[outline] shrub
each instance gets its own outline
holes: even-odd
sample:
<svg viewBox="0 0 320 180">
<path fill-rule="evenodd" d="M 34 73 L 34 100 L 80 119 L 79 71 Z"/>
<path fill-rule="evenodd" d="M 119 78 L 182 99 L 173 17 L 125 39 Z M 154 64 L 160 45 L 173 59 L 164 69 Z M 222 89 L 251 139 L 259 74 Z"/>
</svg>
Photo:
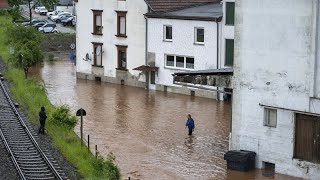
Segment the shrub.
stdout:
<svg viewBox="0 0 320 180">
<path fill-rule="evenodd" d="M 57 107 L 52 114 L 53 121 L 66 126 L 67 127 L 71 129 L 74 128 L 77 123 L 77 118 L 70 113 L 70 108 L 66 105 L 62 105 Z"/>
<path fill-rule="evenodd" d="M 105 177 L 105 179 L 112 180 L 117 180 L 121 178 L 120 172 L 116 165 L 114 164 L 115 158 L 115 156 L 111 153 L 110 152 L 105 160 L 102 156 L 98 155 L 96 159 L 93 164 L 93 166 L 97 172 L 97 173 L 101 173 L 98 175 L 101 177 Z"/>
<path fill-rule="evenodd" d="M 49 53 L 48 55 L 48 59 L 49 61 L 53 61 L 54 59 L 54 54 L 53 53 Z"/>
<path fill-rule="evenodd" d="M 14 21 L 19 20 L 21 17 L 21 13 L 19 9 L 19 7 L 14 7 L 16 8 L 13 8 L 9 10 L 8 11 L 8 12 L 11 16 L 13 20 Z"/>
<path fill-rule="evenodd" d="M 15 53 L 16 59 L 18 59 L 19 54 L 23 54 L 23 61 L 24 65 L 29 65 L 27 66 L 33 65 L 40 62 L 43 58 L 43 54 L 40 46 L 43 38 L 42 34 L 36 31 L 33 27 L 29 27 L 17 26 L 8 25 L 6 32 L 7 44 L 11 46 L 11 47 L 15 47 L 15 51 L 18 53 Z"/>
</svg>

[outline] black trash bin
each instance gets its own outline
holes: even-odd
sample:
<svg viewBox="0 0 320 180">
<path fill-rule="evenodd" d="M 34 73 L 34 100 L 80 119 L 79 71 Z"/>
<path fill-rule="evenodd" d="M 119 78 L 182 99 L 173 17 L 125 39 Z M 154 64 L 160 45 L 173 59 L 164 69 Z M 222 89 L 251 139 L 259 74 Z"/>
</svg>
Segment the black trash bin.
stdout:
<svg viewBox="0 0 320 180">
<path fill-rule="evenodd" d="M 228 151 L 224 156 L 224 160 L 227 160 L 227 168 L 229 169 L 241 171 L 247 171 L 255 168 L 255 159 L 256 153 L 251 151 L 241 150 L 231 150 L 233 151 Z"/>
</svg>

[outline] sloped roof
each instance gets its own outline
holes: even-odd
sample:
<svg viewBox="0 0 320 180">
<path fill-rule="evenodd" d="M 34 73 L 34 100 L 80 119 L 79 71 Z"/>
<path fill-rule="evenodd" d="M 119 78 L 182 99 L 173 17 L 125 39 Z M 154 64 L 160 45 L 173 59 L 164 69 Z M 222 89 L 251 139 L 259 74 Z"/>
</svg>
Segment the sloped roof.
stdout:
<svg viewBox="0 0 320 180">
<path fill-rule="evenodd" d="M 219 2 L 222 0 L 145 0 L 153 12 L 163 12 L 185 8 L 198 5 L 208 3 Z"/>
<path fill-rule="evenodd" d="M 201 5 L 193 7 L 186 8 L 181 10 L 174 11 L 161 13 L 149 13 L 145 14 L 147 17 L 152 18 L 156 18 L 175 19 L 196 20 L 220 21 L 221 21 L 223 15 L 222 8 L 222 4 L 218 3 L 211 3 L 209 4 Z"/>
<path fill-rule="evenodd" d="M 7 0 L 0 0 L 0 9 L 3 8 L 8 8 L 9 7 L 8 2 Z"/>
</svg>

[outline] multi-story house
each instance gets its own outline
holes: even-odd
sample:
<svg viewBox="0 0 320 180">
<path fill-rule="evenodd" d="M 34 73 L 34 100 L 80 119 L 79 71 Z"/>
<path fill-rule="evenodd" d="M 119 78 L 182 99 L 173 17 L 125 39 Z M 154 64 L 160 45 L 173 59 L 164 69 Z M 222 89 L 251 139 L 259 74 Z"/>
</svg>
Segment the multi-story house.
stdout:
<svg viewBox="0 0 320 180">
<path fill-rule="evenodd" d="M 82 12 L 77 14 L 77 47 L 76 51 L 77 57 L 77 77 L 114 83 L 149 88 L 149 78 L 151 81 L 157 68 L 149 67 L 147 61 L 147 39 L 158 38 L 147 36 L 147 28 L 148 20 L 144 15 L 148 13 L 158 13 L 158 14 L 196 5 L 213 2 L 218 0 L 182 0 L 178 1 L 164 0 L 138 0 L 134 1 L 116 0 L 106 1 L 100 0 L 94 1 L 75 1 L 76 12 Z M 204 37 L 209 41 L 203 46 L 208 46 L 211 37 Z M 199 28 L 198 32 L 203 31 Z M 180 54 L 184 56 L 189 54 Z"/>
<path fill-rule="evenodd" d="M 219 1 L 213 3 L 189 7 L 164 13 L 151 12 L 146 15 L 148 23 L 147 43 L 148 55 L 148 65 L 158 67 L 157 71 L 150 71 L 149 88 L 153 89 L 185 94 L 213 98 L 217 98 L 216 94 L 211 91 L 197 88 L 192 88 L 173 83 L 173 78 L 172 74 L 179 72 L 185 72 L 210 69 L 218 69 L 224 66 L 220 61 L 222 25 L 222 5 Z"/>
<path fill-rule="evenodd" d="M 145 52 L 146 46 L 145 42 L 146 28 L 146 21 L 143 15 L 148 12 L 148 6 L 144 0 L 127 1 L 119 0 L 96 0 L 94 1 L 79 1 L 75 3 L 77 14 L 76 42 L 77 66 L 77 78 L 94 79 L 113 83 L 129 85 L 141 87 L 145 87 L 145 78 L 143 73 L 132 69 L 145 64 Z"/>
<path fill-rule="evenodd" d="M 242 149 L 257 152 L 256 167 L 261 168 L 273 168 L 275 172 L 308 179 L 320 179 L 320 33 L 319 0 L 292 0 L 288 1 L 268 0 L 236 0 L 235 5 L 235 41 L 233 95 L 231 149 Z"/>
</svg>

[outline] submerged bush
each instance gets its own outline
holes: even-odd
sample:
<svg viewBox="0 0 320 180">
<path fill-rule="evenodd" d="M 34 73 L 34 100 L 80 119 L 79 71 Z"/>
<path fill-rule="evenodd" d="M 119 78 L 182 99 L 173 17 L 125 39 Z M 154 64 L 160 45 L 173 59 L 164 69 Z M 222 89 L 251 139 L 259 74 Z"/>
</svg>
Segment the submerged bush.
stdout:
<svg viewBox="0 0 320 180">
<path fill-rule="evenodd" d="M 74 128 L 77 123 L 77 118 L 70 113 L 70 109 L 67 105 L 57 106 L 52 114 L 53 121 L 64 125 L 71 129 Z"/>
<path fill-rule="evenodd" d="M 115 156 L 111 153 L 109 153 L 106 159 L 99 155 L 97 157 L 93 164 L 93 166 L 98 173 L 102 173 L 98 176 L 103 177 L 105 177 L 105 179 L 112 180 L 119 180 L 121 176 L 120 173 L 119 169 L 117 167 L 114 163 L 115 159 Z"/>
<path fill-rule="evenodd" d="M 48 55 L 48 59 L 49 61 L 53 61 L 54 59 L 54 55 L 51 51 Z"/>
</svg>

